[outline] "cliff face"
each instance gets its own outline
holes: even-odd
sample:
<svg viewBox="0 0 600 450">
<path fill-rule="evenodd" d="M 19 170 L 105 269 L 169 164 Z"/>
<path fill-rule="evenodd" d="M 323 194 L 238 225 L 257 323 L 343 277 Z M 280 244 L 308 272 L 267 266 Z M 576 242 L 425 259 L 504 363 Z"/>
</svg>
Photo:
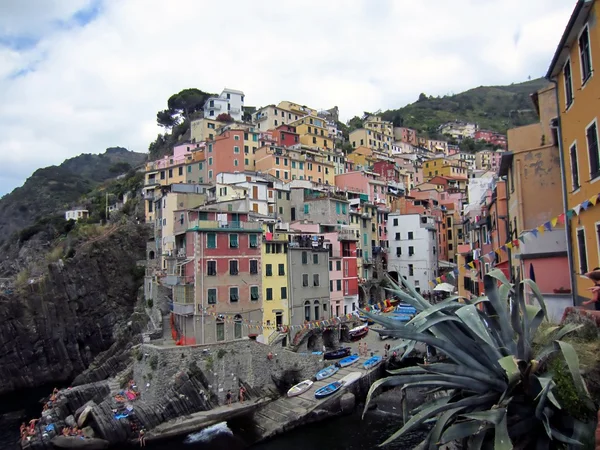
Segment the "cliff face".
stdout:
<svg viewBox="0 0 600 450">
<path fill-rule="evenodd" d="M 123 226 L 112 232 L 78 248 L 74 257 L 48 265 L 48 274 L 41 280 L 9 295 L 0 295 L 0 394 L 35 386 L 69 381 L 86 369 L 98 353 L 105 351 L 125 335 L 138 335 L 144 325 L 143 321 L 131 319 L 137 297 L 138 290 L 143 281 L 143 271 L 136 267 L 136 260 L 144 259 L 147 230 L 142 225 L 130 225 Z"/>
</svg>

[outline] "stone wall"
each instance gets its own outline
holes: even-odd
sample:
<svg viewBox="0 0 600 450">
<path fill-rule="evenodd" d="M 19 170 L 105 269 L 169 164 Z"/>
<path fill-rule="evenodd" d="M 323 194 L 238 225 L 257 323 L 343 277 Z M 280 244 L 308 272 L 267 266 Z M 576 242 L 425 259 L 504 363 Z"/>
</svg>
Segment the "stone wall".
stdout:
<svg viewBox="0 0 600 450">
<path fill-rule="evenodd" d="M 290 379 L 301 381 L 312 377 L 324 366 L 320 356 L 309 354 L 299 354 L 283 349 L 276 349 L 252 340 L 241 340 L 230 342 L 206 345 L 161 347 L 150 344 L 141 345 L 135 358 L 133 375 L 139 387 L 144 401 L 152 402 L 158 400 L 164 392 L 164 386 L 178 374 L 195 366 L 204 375 L 211 398 L 216 398 L 219 404 L 223 404 L 228 390 L 232 390 L 235 398 L 241 384 L 245 386 L 250 396 L 266 395 L 277 390 L 283 380 Z M 272 359 L 267 358 L 272 352 Z"/>
</svg>

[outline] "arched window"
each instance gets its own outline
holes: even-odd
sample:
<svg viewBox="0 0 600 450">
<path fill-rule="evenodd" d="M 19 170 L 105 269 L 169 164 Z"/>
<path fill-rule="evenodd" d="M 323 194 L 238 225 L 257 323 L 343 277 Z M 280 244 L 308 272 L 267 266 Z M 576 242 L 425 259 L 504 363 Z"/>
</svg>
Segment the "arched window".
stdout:
<svg viewBox="0 0 600 450">
<path fill-rule="evenodd" d="M 314 314 L 315 320 L 319 320 L 320 316 L 320 304 L 318 300 L 315 300 L 314 303 Z"/>
<path fill-rule="evenodd" d="M 304 311 L 305 319 L 306 321 L 310 321 L 310 302 L 308 301 L 306 301 L 304 305 Z"/>
<path fill-rule="evenodd" d="M 154 260 L 155 258 L 155 253 L 152 249 L 149 253 L 149 258 L 150 260 Z"/>
<path fill-rule="evenodd" d="M 239 314 L 234 317 L 234 339 L 241 339 L 242 337 L 242 318 Z"/>
</svg>

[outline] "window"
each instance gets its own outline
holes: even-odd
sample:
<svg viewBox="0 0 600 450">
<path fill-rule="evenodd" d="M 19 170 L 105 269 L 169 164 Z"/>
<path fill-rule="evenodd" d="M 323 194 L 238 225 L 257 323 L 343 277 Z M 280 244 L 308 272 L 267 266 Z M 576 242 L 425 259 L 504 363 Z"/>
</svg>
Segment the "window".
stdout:
<svg viewBox="0 0 600 450">
<path fill-rule="evenodd" d="M 173 176 L 173 171 L 174 170 L 170 169 L 169 168 L 168 173 L 169 178 L 172 178 Z"/>
<path fill-rule="evenodd" d="M 313 286 L 316 287 L 320 286 L 319 274 L 313 274 Z"/>
<path fill-rule="evenodd" d="M 238 265 L 238 261 L 236 260 L 230 260 L 229 263 L 229 269 L 230 275 L 237 275 L 239 274 Z"/>
<path fill-rule="evenodd" d="M 211 157 L 209 157 L 208 162 L 208 164 L 212 166 L 213 162 L 213 158 Z"/>
<path fill-rule="evenodd" d="M 251 286 L 250 291 L 250 297 L 251 301 L 255 301 L 259 300 L 259 290 L 258 286 Z"/>
<path fill-rule="evenodd" d="M 249 237 L 249 245 L 251 248 L 255 248 L 258 247 L 258 236 L 255 234 L 251 234 Z"/>
<path fill-rule="evenodd" d="M 240 139 L 241 138 L 237 135 L 234 135 L 234 139 L 235 141 L 239 141 Z"/>
<path fill-rule="evenodd" d="M 410 231 L 408 233 L 408 240 L 413 240 L 414 236 L 413 238 L 413 233 L 414 232 Z"/>
<path fill-rule="evenodd" d="M 398 232 L 396 233 L 395 234 L 395 240 L 397 240 L 397 241 L 401 239 L 400 237 L 400 233 Z"/>
<path fill-rule="evenodd" d="M 333 285 L 334 287 L 333 283 L 333 280 L 330 280 L 330 292 L 333 292 Z"/>
<path fill-rule="evenodd" d="M 302 254 L 302 264 L 308 264 L 308 255 L 306 251 L 303 251 Z"/>
<path fill-rule="evenodd" d="M 595 119 L 594 121 L 586 130 L 587 143 L 589 160 L 590 166 L 590 173 L 591 179 L 595 179 L 596 177 L 600 176 L 600 150 L 598 144 L 598 140 L 597 123 Z"/>
<path fill-rule="evenodd" d="M 183 175 L 183 167 L 179 167 L 178 170 L 178 175 L 181 176 Z"/>
<path fill-rule="evenodd" d="M 265 275 L 268 276 L 272 276 L 272 264 L 266 264 L 266 271 Z"/>
<path fill-rule="evenodd" d="M 565 86 L 565 98 L 566 108 L 569 108 L 573 101 L 573 92 L 572 79 L 571 66 L 571 62 L 572 61 L 568 60 L 565 65 L 563 69 L 563 73 Z"/>
<path fill-rule="evenodd" d="M 266 288 L 266 300 L 268 301 L 273 300 L 273 289 L 271 288 Z"/>
<path fill-rule="evenodd" d="M 313 264 L 319 264 L 319 256 L 316 252 L 314 255 L 313 253 Z"/>
<path fill-rule="evenodd" d="M 236 234 L 230 234 L 229 237 L 229 244 L 230 248 L 238 248 L 239 244 L 238 243 L 238 235 Z"/>
<path fill-rule="evenodd" d="M 414 254 L 414 248 L 413 246 L 409 246 L 408 248 L 409 254 L 409 256 L 413 256 Z"/>
<path fill-rule="evenodd" d="M 589 32 L 589 27 L 586 25 L 582 33 L 579 38 L 579 46 L 580 60 L 582 80 L 582 85 L 591 77 L 592 73 L 592 69 L 591 54 Z"/>
<path fill-rule="evenodd" d="M 452 235 L 452 231 L 453 230 L 449 229 L 447 231 L 447 238 L 448 240 L 452 240 L 453 239 Z"/>
<path fill-rule="evenodd" d="M 319 320 L 318 319 L 320 316 L 320 308 L 319 301 L 317 300 L 314 301 L 314 306 L 315 320 Z"/>
<path fill-rule="evenodd" d="M 308 279 L 308 274 L 302 274 L 302 286 L 304 287 L 308 287 L 308 283 L 309 277 Z"/>
<path fill-rule="evenodd" d="M 572 190 L 576 190 L 580 187 L 579 174 L 578 163 L 577 146 L 575 142 L 570 148 L 569 152 L 570 152 L 571 171 L 572 181 Z"/>
<path fill-rule="evenodd" d="M 281 298 L 282 300 L 287 299 L 287 287 L 281 287 Z"/>
<path fill-rule="evenodd" d="M 208 249 L 212 249 L 217 248 L 217 246 L 216 233 L 208 233 L 207 236 L 207 247 Z"/>
<path fill-rule="evenodd" d="M 408 275 L 410 276 L 414 276 L 414 265 L 412 264 L 408 264 Z"/>
<path fill-rule="evenodd" d="M 258 261 L 256 260 L 250 260 L 250 265 L 249 263 L 250 269 L 250 274 L 258 274 Z"/>
<path fill-rule="evenodd" d="M 213 288 L 207 290 L 207 300 L 208 304 L 216 304 L 217 302 L 217 289 Z"/>
<path fill-rule="evenodd" d="M 341 270 L 341 261 L 336 261 L 336 270 L 339 271 Z"/>
<path fill-rule="evenodd" d="M 580 272 L 582 275 L 588 272 L 587 254 L 587 250 L 585 236 L 585 229 L 581 228 L 577 230 L 577 237 L 579 258 Z"/>
<path fill-rule="evenodd" d="M 304 305 L 305 322 L 306 321 L 310 321 L 310 302 L 308 301 L 306 301 Z"/>
<path fill-rule="evenodd" d="M 330 259 L 329 264 L 329 271 L 332 271 L 333 269 L 333 263 Z"/>
<path fill-rule="evenodd" d="M 340 279 L 336 280 L 336 289 L 337 291 L 341 291 L 342 284 L 341 283 L 342 280 L 338 280 Z"/>
<path fill-rule="evenodd" d="M 304 214 L 309 214 L 309 206 L 308 204 L 304 204 Z"/>
<path fill-rule="evenodd" d="M 401 248 L 402 247 L 397 247 L 396 250 L 396 256 L 399 256 L 397 257 L 401 256 L 402 253 Z"/>
<path fill-rule="evenodd" d="M 344 280 L 344 295 L 348 295 L 349 291 L 349 282 L 348 280 Z"/>
<path fill-rule="evenodd" d="M 239 301 L 239 291 L 237 287 L 231 287 L 229 288 L 230 302 L 234 303 Z"/>
<path fill-rule="evenodd" d="M 207 261 L 207 275 L 210 276 L 216 276 L 217 274 L 217 262 L 213 260 L 211 261 Z"/>
<path fill-rule="evenodd" d="M 279 264 L 278 267 L 278 275 L 280 276 L 284 276 L 285 274 L 285 265 L 283 264 Z"/>
</svg>

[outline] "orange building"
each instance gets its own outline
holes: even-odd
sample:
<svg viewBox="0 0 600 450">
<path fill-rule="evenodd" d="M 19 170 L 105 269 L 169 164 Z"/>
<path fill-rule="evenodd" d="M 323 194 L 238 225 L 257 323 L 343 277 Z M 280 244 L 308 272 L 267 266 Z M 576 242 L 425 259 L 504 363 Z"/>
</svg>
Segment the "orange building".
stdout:
<svg viewBox="0 0 600 450">
<path fill-rule="evenodd" d="M 557 123 L 560 130 L 560 140 L 559 145 L 563 170 L 563 191 L 566 201 L 565 210 L 573 293 L 577 302 L 591 297 L 591 292 L 587 290 L 592 283 L 583 275 L 588 271 L 600 266 L 600 205 L 595 206 L 600 192 L 600 153 L 598 123 L 600 112 L 600 75 L 595 75 L 594 64 L 600 68 L 600 29 L 597 24 L 600 5 L 597 0 L 579 0 L 559 43 L 546 77 L 557 85 Z"/>
</svg>

